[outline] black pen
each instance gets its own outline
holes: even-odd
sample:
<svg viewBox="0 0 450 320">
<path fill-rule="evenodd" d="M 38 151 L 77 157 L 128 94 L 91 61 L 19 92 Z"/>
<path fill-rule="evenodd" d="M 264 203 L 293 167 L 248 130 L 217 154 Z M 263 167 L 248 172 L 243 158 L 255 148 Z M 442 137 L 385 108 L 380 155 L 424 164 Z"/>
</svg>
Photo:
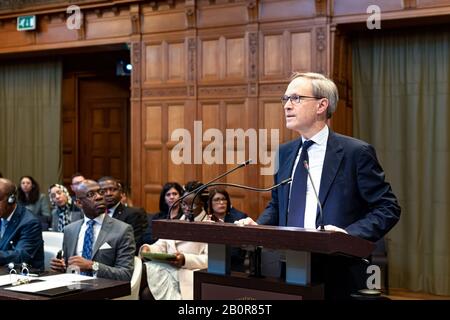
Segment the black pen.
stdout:
<svg viewBox="0 0 450 320">
<path fill-rule="evenodd" d="M 15 247 L 13 242 L 11 239 L 10 243 L 12 250 L 15 250 Z"/>
</svg>

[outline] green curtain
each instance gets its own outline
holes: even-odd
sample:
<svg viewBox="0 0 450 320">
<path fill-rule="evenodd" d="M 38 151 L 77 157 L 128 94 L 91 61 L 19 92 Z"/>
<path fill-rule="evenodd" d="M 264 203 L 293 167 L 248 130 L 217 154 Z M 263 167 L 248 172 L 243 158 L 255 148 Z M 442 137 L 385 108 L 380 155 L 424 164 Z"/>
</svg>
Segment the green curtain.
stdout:
<svg viewBox="0 0 450 320">
<path fill-rule="evenodd" d="M 17 183 L 21 175 L 32 175 L 40 185 L 42 192 L 46 194 L 49 185 L 62 180 L 61 122 L 61 101 L 62 63 L 58 61 L 52 61 L 13 63 L 7 63 L 3 61 L 0 65 L 0 171 L 6 177 Z"/>
<path fill-rule="evenodd" d="M 367 32 L 362 36 L 355 37 L 352 44 L 353 66 L 354 134 L 358 137 L 374 145 L 387 177 L 399 199 L 402 209 L 402 215 L 398 224 L 387 236 L 390 277 L 390 286 L 429 293 L 445 295 L 450 295 L 450 158 L 449 154 L 450 144 L 450 31 L 430 30 L 410 30 L 406 32 L 395 32 L 373 35 Z"/>
</svg>

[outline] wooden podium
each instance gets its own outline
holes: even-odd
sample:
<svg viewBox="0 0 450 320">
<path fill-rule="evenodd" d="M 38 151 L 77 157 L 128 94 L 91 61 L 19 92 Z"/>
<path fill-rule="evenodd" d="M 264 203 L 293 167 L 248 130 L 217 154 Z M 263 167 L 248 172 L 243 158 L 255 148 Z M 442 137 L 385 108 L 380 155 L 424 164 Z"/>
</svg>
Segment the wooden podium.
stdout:
<svg viewBox="0 0 450 320">
<path fill-rule="evenodd" d="M 176 220 L 154 220 L 153 225 L 153 234 L 159 238 L 181 240 L 208 243 L 208 270 L 194 272 L 194 299 L 322 299 L 324 295 L 323 284 L 311 283 L 311 253 L 318 253 L 328 255 L 342 255 L 350 257 L 363 258 L 371 254 L 375 246 L 372 242 L 339 232 L 308 230 L 302 228 L 256 225 L 258 226 L 241 226 L 225 223 L 192 222 Z M 230 273 L 230 246 L 257 246 L 285 251 L 286 260 L 286 281 L 274 278 L 255 278 L 243 273 Z"/>
</svg>

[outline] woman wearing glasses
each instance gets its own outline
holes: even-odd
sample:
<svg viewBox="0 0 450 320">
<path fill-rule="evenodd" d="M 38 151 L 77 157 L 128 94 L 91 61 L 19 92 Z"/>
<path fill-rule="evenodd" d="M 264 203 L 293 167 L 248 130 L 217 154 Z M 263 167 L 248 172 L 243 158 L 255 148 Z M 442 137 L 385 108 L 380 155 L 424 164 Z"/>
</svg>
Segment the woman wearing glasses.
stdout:
<svg viewBox="0 0 450 320">
<path fill-rule="evenodd" d="M 238 220 L 243 219 L 247 217 L 247 215 L 241 212 L 232 209 L 229 193 L 225 189 L 221 188 L 217 188 L 209 190 L 208 211 L 211 220 L 217 222 L 233 223 Z M 244 262 L 245 262 L 246 251 L 238 247 L 233 247 L 231 254 L 231 270 L 236 271 L 244 272 L 245 270 Z"/>
</svg>

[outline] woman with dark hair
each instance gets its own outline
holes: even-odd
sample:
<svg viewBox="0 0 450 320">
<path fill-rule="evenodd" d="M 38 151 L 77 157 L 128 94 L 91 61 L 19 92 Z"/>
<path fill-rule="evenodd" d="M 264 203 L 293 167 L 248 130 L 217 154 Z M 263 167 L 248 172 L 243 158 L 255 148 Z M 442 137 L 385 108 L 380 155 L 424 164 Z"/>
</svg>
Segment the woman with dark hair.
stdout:
<svg viewBox="0 0 450 320">
<path fill-rule="evenodd" d="M 179 219 L 183 214 L 179 201 L 175 205 L 174 204 L 177 200 L 183 195 L 184 191 L 182 187 L 179 183 L 175 182 L 168 182 L 164 185 L 160 195 L 159 206 L 160 212 L 152 219 Z M 169 210 L 172 205 L 174 206 L 170 212 L 170 216 L 168 218 Z"/>
<path fill-rule="evenodd" d="M 38 217 L 41 222 L 42 227 L 43 231 L 48 230 L 49 225 L 51 217 L 49 205 L 45 194 L 40 193 L 40 189 L 38 183 L 30 176 L 22 176 L 19 183 L 20 187 L 18 189 L 18 202 L 32 212 L 36 216 Z"/>
<path fill-rule="evenodd" d="M 218 222 L 233 223 L 236 221 L 247 217 L 247 215 L 236 210 L 231 210 L 232 207 L 230 197 L 228 193 L 225 189 L 221 188 L 214 188 L 209 190 L 208 208 L 208 212 L 212 221 Z M 238 271 L 245 272 L 244 262 L 245 262 L 246 251 L 238 247 L 232 247 L 231 256 L 231 269 L 234 271 Z"/>
<path fill-rule="evenodd" d="M 152 235 L 152 224 L 153 220 L 168 219 L 180 219 L 183 213 L 180 202 L 175 203 L 179 199 L 183 195 L 184 191 L 180 184 L 176 182 L 167 182 L 163 187 L 160 194 L 159 206 L 160 212 L 154 215 L 147 215 L 147 221 L 148 223 L 147 228 L 143 236 L 144 243 L 151 244 L 158 240 L 154 239 Z M 174 203 L 175 204 L 170 213 L 170 218 L 169 215 L 169 209 Z"/>
</svg>

